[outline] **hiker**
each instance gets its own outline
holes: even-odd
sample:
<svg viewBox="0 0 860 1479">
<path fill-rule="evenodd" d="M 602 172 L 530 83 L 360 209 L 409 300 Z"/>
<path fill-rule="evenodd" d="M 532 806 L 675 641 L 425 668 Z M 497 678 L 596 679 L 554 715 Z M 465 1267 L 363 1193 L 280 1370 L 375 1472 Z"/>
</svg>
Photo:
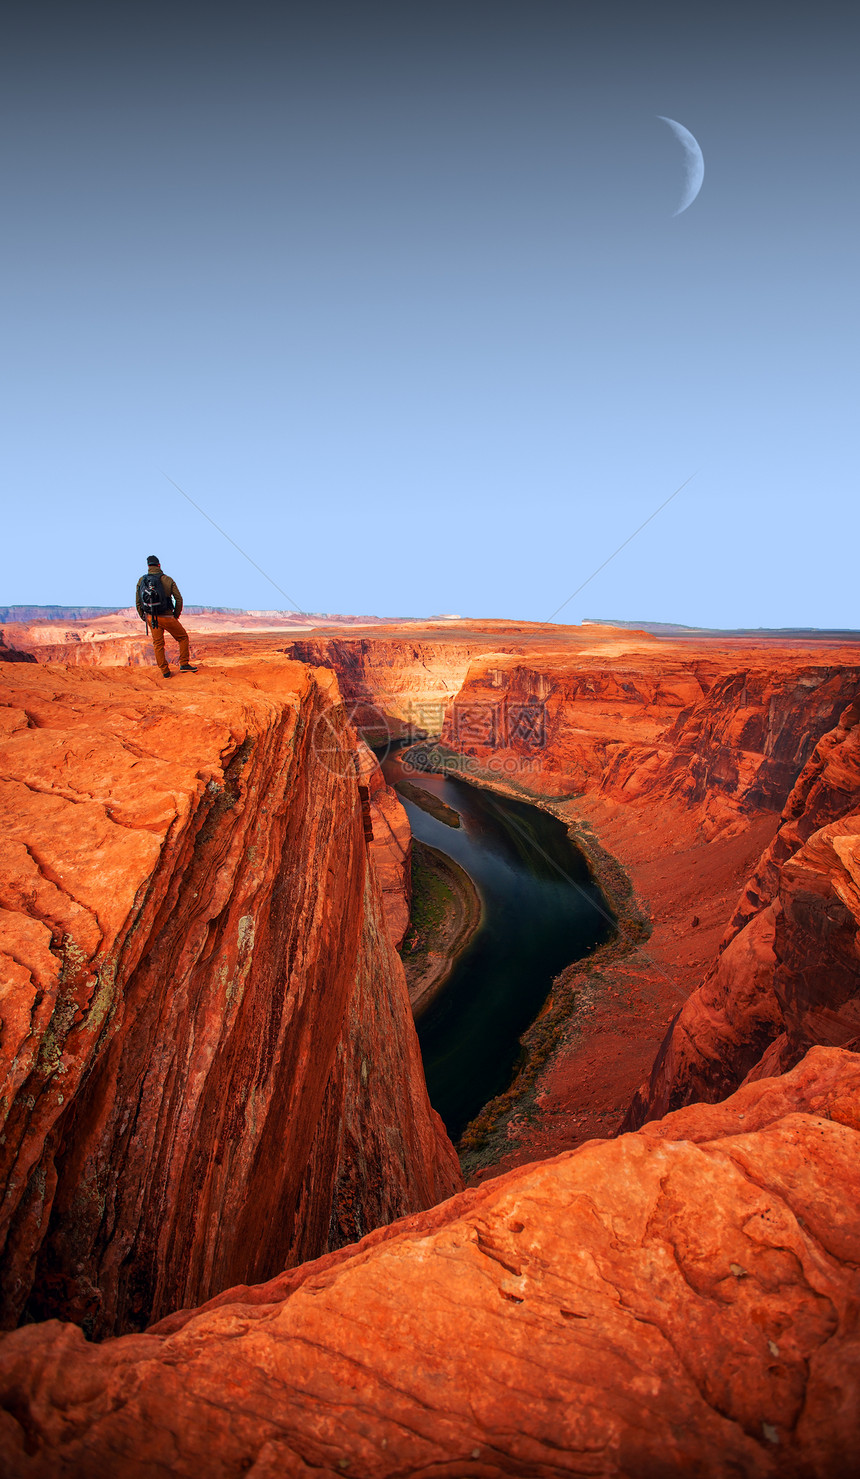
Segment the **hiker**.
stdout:
<svg viewBox="0 0 860 1479">
<path fill-rule="evenodd" d="M 147 573 L 138 580 L 136 590 L 136 608 L 151 633 L 156 663 L 165 679 L 172 676 L 165 654 L 165 633 L 169 633 L 179 644 L 180 672 L 193 673 L 198 669 L 189 663 L 189 640 L 187 632 L 177 619 L 182 610 L 183 599 L 175 582 L 161 571 L 159 558 L 151 554 L 147 560 Z"/>
</svg>

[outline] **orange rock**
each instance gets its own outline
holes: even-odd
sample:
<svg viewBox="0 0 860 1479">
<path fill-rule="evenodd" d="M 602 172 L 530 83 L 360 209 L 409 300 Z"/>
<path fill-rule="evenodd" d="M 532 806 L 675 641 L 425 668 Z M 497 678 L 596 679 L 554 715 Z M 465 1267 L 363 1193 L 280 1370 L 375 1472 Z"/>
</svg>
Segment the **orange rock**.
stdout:
<svg viewBox="0 0 860 1479">
<path fill-rule="evenodd" d="M 518 1170 L 259 1287 L 236 1289 L 145 1334 L 88 1346 L 77 1328 L 54 1323 L 25 1327 L 0 1339 L 0 1383 L 7 1474 L 16 1479 L 224 1475 L 419 1476 L 544 1479 L 563 1474 L 685 1476 L 852 1476 L 860 1435 L 856 1315 L 860 1253 L 855 1210 L 860 1196 L 860 1059 L 843 1051 L 817 1048 L 788 1076 L 751 1085 L 720 1105 L 693 1106 L 614 1142 L 595 1142 L 543 1164 Z"/>
<path fill-rule="evenodd" d="M 788 799 L 775 837 L 746 885 L 720 954 L 699 989 L 689 997 L 666 1037 L 647 1084 L 642 1086 L 625 1123 L 630 1127 L 693 1100 L 722 1098 L 746 1078 L 786 1071 L 815 1043 L 846 1045 L 860 1034 L 860 711 L 852 704 L 816 747 Z"/>
<path fill-rule="evenodd" d="M 626 803 L 647 796 L 652 802 L 675 797 L 694 812 L 709 836 L 744 830 L 746 814 L 781 808 L 817 740 L 831 728 L 858 683 L 860 664 L 835 664 L 831 652 L 816 660 L 808 653 L 761 647 L 753 653 L 722 650 L 715 644 L 615 642 L 587 648 L 486 654 L 474 660 L 447 719 L 443 736 L 453 749 L 474 757 L 481 766 L 504 766 L 527 790 L 558 798 L 591 791 Z"/>
<path fill-rule="evenodd" d="M 21 1316 L 71 1315 L 96 1334 L 133 1327 L 177 1305 L 197 1301 L 241 1277 L 263 1277 L 447 1194 L 461 1183 L 456 1158 L 427 1099 L 402 968 L 385 928 L 378 884 L 368 864 L 351 732 L 332 674 L 275 658 L 164 681 L 142 669 L 50 669 L 30 664 L 4 668 L 0 728 L 0 802 L 6 839 L 0 871 L 0 945 L 6 953 L 0 1006 L 3 1127 L 0 1156 L 3 1314 L 7 1325 Z"/>
<path fill-rule="evenodd" d="M 372 835 L 370 857 L 380 885 L 385 919 L 394 948 L 399 950 L 409 925 L 411 902 L 411 867 L 412 835 L 408 817 L 393 788 L 387 785 L 380 765 L 367 745 L 361 742 L 359 746 L 359 776 L 368 788 Z"/>
</svg>

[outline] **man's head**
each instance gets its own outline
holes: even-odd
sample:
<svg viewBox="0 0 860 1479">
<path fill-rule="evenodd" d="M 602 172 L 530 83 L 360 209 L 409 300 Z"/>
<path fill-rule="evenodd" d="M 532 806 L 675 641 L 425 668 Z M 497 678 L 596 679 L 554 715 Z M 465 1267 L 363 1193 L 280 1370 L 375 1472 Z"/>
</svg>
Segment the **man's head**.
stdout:
<svg viewBox="0 0 860 1479">
<path fill-rule="evenodd" d="M 147 566 L 151 569 L 156 568 L 160 568 L 160 562 L 157 556 L 151 555 L 147 559 Z"/>
</svg>

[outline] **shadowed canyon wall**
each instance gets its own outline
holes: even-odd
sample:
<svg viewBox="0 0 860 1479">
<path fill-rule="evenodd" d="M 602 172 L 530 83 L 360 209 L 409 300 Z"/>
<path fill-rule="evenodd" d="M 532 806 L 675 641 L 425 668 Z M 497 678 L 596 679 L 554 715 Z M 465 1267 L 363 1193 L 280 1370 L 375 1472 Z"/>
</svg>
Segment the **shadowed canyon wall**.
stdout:
<svg viewBox="0 0 860 1479">
<path fill-rule="evenodd" d="M 411 878 L 412 834 L 408 817 L 393 788 L 386 783 L 382 770 L 369 747 L 363 742 L 359 742 L 358 753 L 359 790 L 367 809 L 371 861 L 381 890 L 384 917 L 395 950 L 400 948 L 409 925 L 411 902 Z"/>
<path fill-rule="evenodd" d="M 5 1323 L 60 1313 L 97 1335 L 141 1326 L 162 1312 L 202 1300 L 236 1280 L 260 1279 L 446 1195 L 461 1183 L 456 1158 L 427 1099 L 402 969 L 385 925 L 379 884 L 368 859 L 355 744 L 332 674 L 279 659 L 166 683 L 154 673 L 112 669 L 48 670 L 28 664 L 3 669 L 0 797 L 6 834 L 0 879 L 0 948 L 5 956 L 2 995 L 2 1298 Z"/>
<path fill-rule="evenodd" d="M 847 706 L 837 726 L 819 741 L 785 804 L 777 834 L 746 885 L 716 960 L 699 989 L 687 999 L 660 1050 L 649 1083 L 640 1091 L 625 1123 L 632 1127 L 682 1104 L 724 1098 L 748 1076 L 757 1078 L 784 1071 L 796 1064 L 812 1044 L 860 1045 L 860 703 Z"/>
</svg>

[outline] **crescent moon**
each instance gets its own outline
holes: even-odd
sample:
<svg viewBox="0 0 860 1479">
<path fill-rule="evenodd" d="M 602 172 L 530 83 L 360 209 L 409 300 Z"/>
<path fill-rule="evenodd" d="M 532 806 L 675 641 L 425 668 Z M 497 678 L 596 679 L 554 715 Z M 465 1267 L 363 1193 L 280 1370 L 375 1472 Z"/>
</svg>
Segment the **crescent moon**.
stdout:
<svg viewBox="0 0 860 1479">
<path fill-rule="evenodd" d="M 699 192 L 703 182 L 705 169 L 703 155 L 697 140 L 685 127 L 676 121 L 662 115 L 656 115 L 670 127 L 684 148 L 685 179 L 683 193 L 679 204 L 673 214 L 676 216 L 686 210 L 695 199 Z"/>
</svg>

